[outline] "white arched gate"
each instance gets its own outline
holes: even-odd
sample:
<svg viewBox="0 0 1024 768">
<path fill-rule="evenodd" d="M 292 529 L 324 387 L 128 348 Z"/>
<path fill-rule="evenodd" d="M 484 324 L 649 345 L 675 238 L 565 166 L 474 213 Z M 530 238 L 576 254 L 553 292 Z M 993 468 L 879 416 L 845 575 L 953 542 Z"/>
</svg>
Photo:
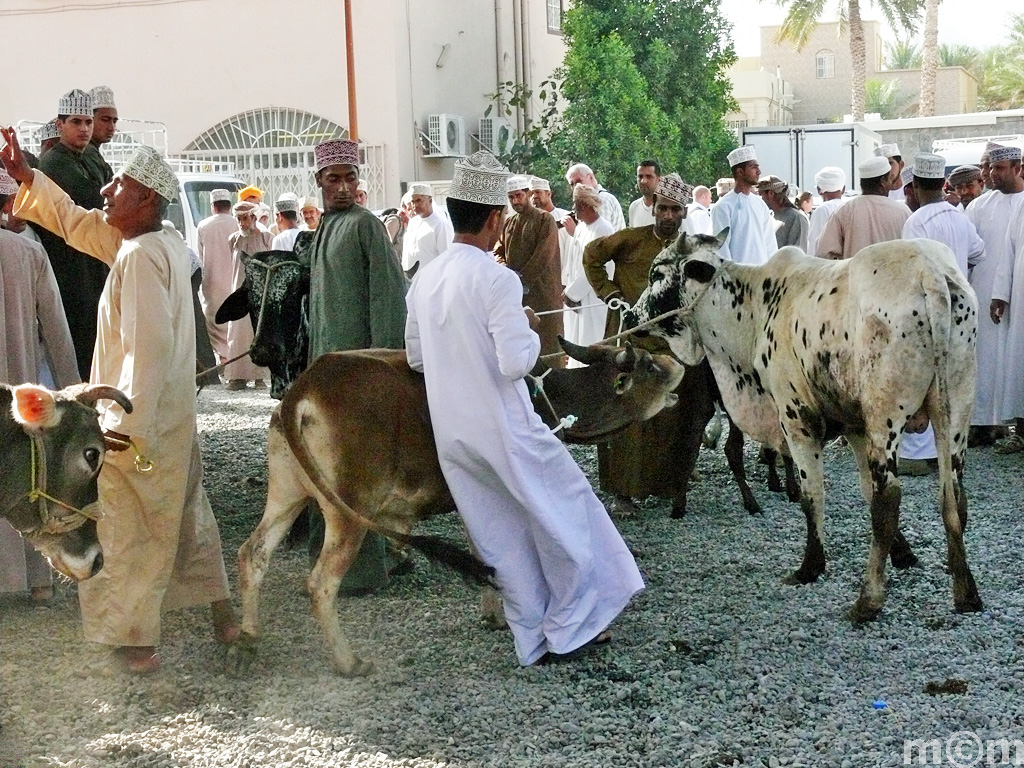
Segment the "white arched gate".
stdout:
<svg viewBox="0 0 1024 768">
<path fill-rule="evenodd" d="M 316 144 L 329 139 L 345 138 L 349 135 L 345 128 L 325 118 L 299 110 L 283 108 L 264 108 L 237 114 L 206 131 L 188 145 L 182 153 L 187 158 L 219 162 L 231 162 L 239 178 L 265 191 L 265 202 L 270 204 L 285 192 L 292 192 L 302 197 L 317 194 L 313 176 L 315 169 L 313 149 Z M 369 145 L 360 143 L 362 165 L 360 171 L 368 186 L 367 208 L 376 209 L 385 207 L 384 180 L 384 145 Z"/>
</svg>

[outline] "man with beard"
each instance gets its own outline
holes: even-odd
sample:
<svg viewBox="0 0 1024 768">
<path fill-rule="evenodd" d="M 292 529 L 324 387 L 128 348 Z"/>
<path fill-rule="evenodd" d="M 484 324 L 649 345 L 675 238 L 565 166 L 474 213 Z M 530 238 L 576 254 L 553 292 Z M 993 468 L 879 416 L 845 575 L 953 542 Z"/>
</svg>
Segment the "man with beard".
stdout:
<svg viewBox="0 0 1024 768">
<path fill-rule="evenodd" d="M 505 220 L 500 238 L 494 249 L 494 256 L 499 263 L 503 263 L 518 274 L 523 286 L 523 304 L 538 313 L 562 309 L 561 262 L 558 239 L 558 228 L 552 216 L 534 207 L 530 199 L 530 180 L 528 176 L 516 175 L 507 179 L 507 198 L 515 213 Z M 536 330 L 541 340 L 541 355 L 557 354 L 561 351 L 557 337 L 563 333 L 563 319 L 560 312 L 539 316 L 539 324 Z M 564 367 L 564 360 L 560 357 L 552 361 L 555 367 Z"/>
<path fill-rule="evenodd" d="M 758 187 L 760 195 L 772 212 L 774 217 L 781 225 L 776 231 L 776 241 L 779 248 L 792 245 L 798 247 L 805 252 L 807 251 L 809 222 L 806 216 L 793 202 L 788 196 L 789 184 L 777 176 L 770 175 L 759 180 Z"/>
<path fill-rule="evenodd" d="M 631 516 L 635 511 L 634 499 L 655 496 L 682 501 L 686 482 L 694 466 L 684 466 L 682 446 L 687 426 L 703 432 L 704 425 L 688 425 L 686 408 L 666 409 L 650 420 L 633 425 L 598 447 L 600 485 L 602 490 L 613 495 L 613 511 L 620 516 Z M 652 262 L 661 251 L 673 242 L 684 227 L 687 206 L 691 201 L 692 188 L 673 172 L 661 178 L 654 197 L 655 224 L 644 227 L 627 229 L 592 242 L 584 251 L 584 269 L 597 296 L 606 302 L 616 297 L 633 305 L 646 288 Z M 694 388 L 708 386 L 703 368 L 688 370 L 677 392 L 691 398 Z M 633 343 L 653 353 L 668 353 L 667 342 L 653 337 L 633 338 Z M 609 311 L 605 336 L 613 335 L 619 331 L 619 312 Z M 613 276 L 609 278 L 605 264 L 615 263 Z"/>
<path fill-rule="evenodd" d="M 977 166 L 971 165 L 964 165 L 958 167 L 951 172 L 948 178 L 947 183 L 954 191 L 959 199 L 959 207 L 964 210 L 975 199 L 981 196 L 985 191 L 982 179 L 981 169 Z"/>
<path fill-rule="evenodd" d="M 63 238 L 41 227 L 34 226 L 48 255 L 59 287 L 74 345 L 80 374 L 83 379 L 88 379 L 96 338 L 96 323 L 99 301 L 109 269 L 105 263 L 69 246 Z M 91 139 L 93 126 L 93 107 L 90 95 L 77 89 L 64 94 L 59 101 L 57 127 L 60 133 L 60 142 L 40 157 L 39 169 L 69 195 L 75 204 L 86 209 L 98 209 L 104 207 L 100 190 L 103 185 L 103 178 L 95 167 L 85 159 L 85 151 Z"/>
<path fill-rule="evenodd" d="M 272 237 L 269 232 L 258 226 L 256 205 L 250 202 L 240 202 L 235 204 L 233 212 L 239 228 L 230 234 L 228 240 L 232 256 L 232 292 L 242 286 L 245 276 L 243 259 L 271 249 Z M 246 356 L 224 367 L 224 376 L 228 380 L 224 388 L 233 391 L 245 390 L 247 381 L 252 381 L 255 389 L 265 388 L 269 373 L 268 369 L 257 366 Z M 243 354 L 253 345 L 254 331 L 250 318 L 246 316 L 229 323 L 227 335 L 228 349 L 228 360 Z"/>
</svg>

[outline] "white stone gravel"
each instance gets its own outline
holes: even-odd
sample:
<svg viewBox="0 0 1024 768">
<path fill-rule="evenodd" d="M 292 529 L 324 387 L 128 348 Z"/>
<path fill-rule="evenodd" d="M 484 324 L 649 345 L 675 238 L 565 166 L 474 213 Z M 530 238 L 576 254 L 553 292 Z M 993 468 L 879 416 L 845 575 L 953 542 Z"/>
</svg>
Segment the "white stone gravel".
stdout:
<svg viewBox="0 0 1024 768">
<path fill-rule="evenodd" d="M 860 586 L 870 528 L 850 455 L 841 447 L 827 450 L 827 573 L 815 586 L 785 587 L 780 579 L 799 564 L 805 535 L 800 508 L 767 490 L 748 446 L 748 470 L 766 514 L 758 519 L 745 514 L 721 454 L 703 452 L 686 519 L 671 521 L 667 504 L 648 499 L 637 518 L 620 522 L 649 586 L 615 624 L 613 645 L 571 663 L 535 669 L 519 668 L 507 633 L 486 631 L 478 622 L 477 591 L 451 573 L 417 558 L 417 570 L 375 597 L 341 600 L 342 618 L 355 645 L 378 666 L 373 677 L 348 681 L 329 672 L 325 647 L 304 593 L 305 553 L 277 552 L 263 590 L 264 639 L 256 664 L 244 678 L 227 676 L 204 609 L 170 614 L 165 622 L 162 672 L 147 679 L 109 673 L 102 652 L 83 643 L 74 588 L 62 585 L 55 605 L 34 609 L 12 595 L 0 600 L 0 766 L 132 766 L 359 766 L 531 766 L 832 766 L 842 768 L 903 765 L 905 739 L 940 739 L 944 752 L 950 735 L 967 730 L 980 739 L 1024 740 L 1024 602 L 1019 538 L 1024 457 L 970 452 L 968 556 L 986 606 L 985 614 L 954 614 L 934 476 L 904 480 L 903 528 L 923 567 L 890 574 L 889 599 L 878 622 L 854 629 L 844 617 Z M 264 435 L 273 403 L 265 393 L 211 391 L 200 395 L 207 487 L 222 527 L 233 585 L 237 549 L 259 518 L 265 494 Z M 925 685 L 950 678 L 967 681 L 967 694 L 926 695 Z M 430 520 L 421 530 L 462 539 L 455 516 Z M 593 449 L 573 450 L 592 477 L 597 473 Z"/>
</svg>

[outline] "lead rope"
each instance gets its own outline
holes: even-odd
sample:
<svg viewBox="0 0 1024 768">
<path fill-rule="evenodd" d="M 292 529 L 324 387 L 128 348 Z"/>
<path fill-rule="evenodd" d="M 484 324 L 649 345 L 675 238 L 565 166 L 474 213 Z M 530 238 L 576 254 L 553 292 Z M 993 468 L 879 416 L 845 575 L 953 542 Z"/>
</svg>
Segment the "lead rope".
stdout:
<svg viewBox="0 0 1024 768">
<path fill-rule="evenodd" d="M 237 356 L 205 370 L 196 375 L 196 384 L 200 384 L 201 380 L 208 374 L 215 371 L 219 372 L 226 366 L 243 358 L 250 354 L 262 328 L 269 292 L 271 277 L 274 271 L 281 267 L 291 265 L 303 266 L 301 262 L 295 260 L 285 261 L 272 265 L 253 258 L 249 263 L 264 267 L 267 272 L 261 300 L 260 309 L 253 338 L 253 345 L 243 353 Z"/>
<path fill-rule="evenodd" d="M 558 426 L 551 429 L 552 433 L 556 434 L 563 429 L 569 429 L 579 420 L 575 415 L 569 414 L 564 417 L 560 417 L 554 408 L 544 389 L 544 378 L 554 370 L 550 368 L 538 377 L 527 373 L 526 377 L 534 388 L 536 392 L 542 399 L 558 424 Z"/>
<path fill-rule="evenodd" d="M 99 519 L 98 515 L 75 507 L 46 493 L 47 478 L 45 445 L 41 436 L 36 434 L 30 434 L 30 479 L 31 487 L 26 497 L 29 502 L 38 505 L 40 524 L 36 529 L 22 533 L 30 539 L 46 533 L 60 533 L 73 530 L 83 524 L 86 519 L 95 521 Z M 47 505 L 47 500 L 83 518 L 80 522 L 68 528 L 58 519 L 50 516 Z"/>
</svg>

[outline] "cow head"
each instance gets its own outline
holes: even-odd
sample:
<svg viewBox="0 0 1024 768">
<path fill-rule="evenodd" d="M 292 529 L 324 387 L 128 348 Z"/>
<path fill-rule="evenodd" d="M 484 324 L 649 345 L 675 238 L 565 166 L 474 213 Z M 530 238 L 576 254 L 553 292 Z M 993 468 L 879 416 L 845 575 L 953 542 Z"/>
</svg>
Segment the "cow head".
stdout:
<svg viewBox="0 0 1024 768">
<path fill-rule="evenodd" d="M 289 385 L 306 368 L 308 351 L 308 308 L 310 277 L 308 263 L 301 260 L 292 251 L 270 251 L 242 257 L 245 273 L 243 285 L 226 299 L 217 312 L 215 319 L 218 324 L 240 319 L 248 314 L 256 333 L 250 358 L 254 364 L 269 368 L 271 372 L 271 396 L 280 399 Z"/>
<path fill-rule="evenodd" d="M 550 370 L 543 378 L 544 392 L 549 402 L 545 402 L 538 392 L 533 395 L 535 408 L 549 426 L 557 426 L 558 420 L 571 413 L 577 420 L 571 427 L 560 430 L 559 434 L 567 443 L 598 443 L 633 423 L 650 418 L 665 408 L 676 404 L 678 397 L 674 392 L 684 374 L 684 367 L 667 355 L 655 355 L 627 344 L 621 347 L 598 345 L 581 347 L 560 338 L 560 343 L 568 355 L 587 365 L 583 368 Z"/>
<path fill-rule="evenodd" d="M 633 328 L 665 314 L 685 308 L 690 309 L 665 318 L 641 332 L 666 339 L 673 353 L 686 365 L 696 366 L 703 360 L 705 352 L 693 318 L 693 311 L 708 289 L 723 263 L 719 251 L 730 231 L 725 229 L 715 237 L 682 233 L 672 245 L 664 249 L 653 261 L 649 275 L 648 287 L 630 310 L 624 312 L 624 323 L 627 328 Z"/>
<path fill-rule="evenodd" d="M 76 581 L 87 579 L 101 569 L 103 560 L 95 520 L 101 513 L 98 496 L 97 480 L 105 453 L 104 441 L 94 404 L 100 399 L 112 399 L 130 414 L 131 402 L 116 388 L 97 385 L 80 385 L 56 392 L 26 383 L 16 387 L 0 386 L 0 431 L 3 435 L 4 472 L 0 478 L 0 515 L 31 541 L 58 572 Z"/>
</svg>

